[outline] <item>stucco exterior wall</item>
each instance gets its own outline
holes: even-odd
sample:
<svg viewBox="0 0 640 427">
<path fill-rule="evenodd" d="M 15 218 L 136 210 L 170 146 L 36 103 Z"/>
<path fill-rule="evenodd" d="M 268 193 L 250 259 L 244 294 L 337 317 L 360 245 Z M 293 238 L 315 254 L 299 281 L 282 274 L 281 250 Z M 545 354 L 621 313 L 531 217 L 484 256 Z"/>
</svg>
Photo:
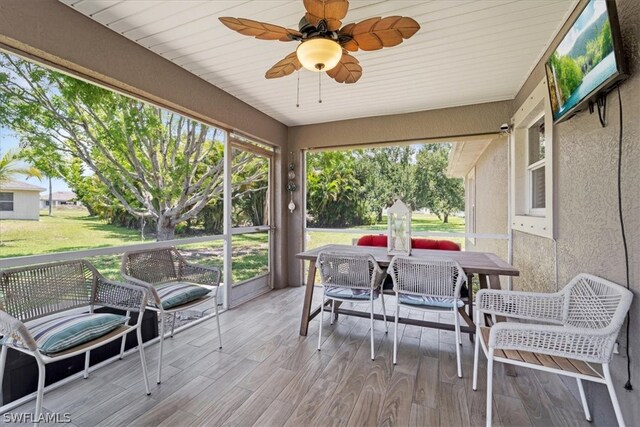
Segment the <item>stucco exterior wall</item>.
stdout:
<svg viewBox="0 0 640 427">
<path fill-rule="evenodd" d="M 39 191 L 33 191 L 7 190 L 2 190 L 2 192 L 6 192 L 13 193 L 14 200 L 13 201 L 13 211 L 0 211 L 0 219 L 31 220 L 39 220 Z"/>
<path fill-rule="evenodd" d="M 514 231 L 514 263 L 523 273 L 514 283 L 516 289 L 527 290 L 553 291 L 564 286 L 572 277 L 581 272 L 592 273 L 621 284 L 625 282 L 623 246 L 618 218 L 617 197 L 617 165 L 619 120 L 618 95 L 614 90 L 608 97 L 608 127 L 602 128 L 596 116 L 583 111 L 573 118 L 554 127 L 556 199 L 556 249 L 552 240 Z M 640 214 L 640 101 L 640 55 L 638 42 L 640 38 L 640 3 L 635 0 L 616 0 L 624 44 L 632 76 L 620 86 L 623 109 L 623 165 L 622 169 L 623 211 L 629 247 L 630 286 L 636 297 L 631 309 L 631 330 L 632 382 L 635 390 L 627 393 L 623 387 L 627 379 L 626 369 L 624 328 L 619 338 L 621 355 L 613 355 L 612 366 L 614 383 L 627 425 L 640 425 L 640 334 Z M 602 426 L 616 424 L 613 410 L 605 385 L 584 383 L 596 425 Z M 527 98 L 526 88 L 534 88 L 543 76 L 538 66 L 516 100 Z M 555 284 L 555 268 L 557 264 L 558 285 Z"/>
<path fill-rule="evenodd" d="M 508 208 L 507 204 L 508 194 L 508 146 L 506 137 L 500 137 L 493 140 L 478 159 L 475 166 L 476 216 L 475 220 L 476 224 L 475 232 L 485 234 L 508 234 Z M 476 239 L 474 244 L 468 239 L 465 245 L 466 250 L 490 252 L 495 253 L 503 259 L 508 259 L 508 241 L 493 239 Z M 465 180 L 466 191 L 469 192 L 469 181 L 468 176 Z M 467 219 L 470 213 L 467 211 Z"/>
</svg>

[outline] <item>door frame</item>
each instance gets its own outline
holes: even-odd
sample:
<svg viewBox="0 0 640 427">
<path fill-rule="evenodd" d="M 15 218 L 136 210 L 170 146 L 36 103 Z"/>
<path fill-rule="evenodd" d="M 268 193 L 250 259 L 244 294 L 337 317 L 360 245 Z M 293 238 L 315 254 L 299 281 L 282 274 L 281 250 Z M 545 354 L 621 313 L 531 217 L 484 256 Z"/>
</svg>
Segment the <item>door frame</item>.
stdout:
<svg viewBox="0 0 640 427">
<path fill-rule="evenodd" d="M 273 289 L 273 255 L 275 247 L 274 205 L 275 197 L 275 149 L 254 141 L 229 133 L 229 139 L 225 143 L 225 163 L 224 177 L 225 193 L 224 216 L 225 252 L 225 261 L 224 276 L 226 292 L 223 299 L 225 308 L 237 306 Z M 267 192 L 268 198 L 267 202 L 268 206 L 267 225 L 244 227 L 233 227 L 231 218 L 233 205 L 233 198 L 231 182 L 232 178 L 233 150 L 235 149 L 249 152 L 264 158 L 268 161 L 268 188 Z M 259 233 L 267 232 L 268 238 L 268 271 L 237 283 L 233 283 L 232 266 L 233 245 L 232 238 L 236 235 Z"/>
</svg>

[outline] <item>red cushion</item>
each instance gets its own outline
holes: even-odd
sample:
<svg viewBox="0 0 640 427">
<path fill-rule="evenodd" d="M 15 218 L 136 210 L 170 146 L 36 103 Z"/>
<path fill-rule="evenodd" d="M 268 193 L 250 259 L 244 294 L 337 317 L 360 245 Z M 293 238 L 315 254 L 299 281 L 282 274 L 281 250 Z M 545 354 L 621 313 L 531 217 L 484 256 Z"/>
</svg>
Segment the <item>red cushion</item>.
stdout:
<svg viewBox="0 0 640 427">
<path fill-rule="evenodd" d="M 438 249 L 441 250 L 459 251 L 461 250 L 460 245 L 452 241 L 444 240 L 438 240 Z"/>
<path fill-rule="evenodd" d="M 412 238 L 412 248 L 417 249 L 428 249 L 437 250 L 438 248 L 438 242 L 439 241 L 430 239 L 422 238 Z"/>
<path fill-rule="evenodd" d="M 412 248 L 417 249 L 445 250 L 458 251 L 462 250 L 456 242 L 445 240 L 438 240 L 423 238 L 412 238 Z M 378 235 L 365 235 L 358 239 L 357 244 L 359 246 L 387 247 L 387 236 L 382 234 Z"/>
<path fill-rule="evenodd" d="M 456 243 L 451 241 L 445 240 L 437 240 L 422 238 L 412 238 L 412 248 L 419 249 L 445 250 L 457 251 L 461 250 L 460 246 Z"/>
<path fill-rule="evenodd" d="M 366 246 L 387 247 L 387 235 L 363 235 L 357 242 L 357 246 Z"/>
</svg>

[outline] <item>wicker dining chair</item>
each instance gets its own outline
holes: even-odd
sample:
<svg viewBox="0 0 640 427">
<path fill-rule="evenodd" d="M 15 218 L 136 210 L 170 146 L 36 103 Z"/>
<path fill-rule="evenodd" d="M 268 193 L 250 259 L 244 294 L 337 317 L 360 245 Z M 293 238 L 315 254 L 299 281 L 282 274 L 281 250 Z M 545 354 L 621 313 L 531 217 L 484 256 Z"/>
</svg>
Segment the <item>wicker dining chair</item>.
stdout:
<svg viewBox="0 0 640 427">
<path fill-rule="evenodd" d="M 632 301 L 633 295 L 630 291 L 610 281 L 588 274 L 579 274 L 564 289 L 556 293 L 538 293 L 495 290 L 480 290 L 476 296 L 477 324 L 474 364 L 473 390 L 477 390 L 478 359 L 480 346 L 488 359 L 487 374 L 487 404 L 486 426 L 492 426 L 492 379 L 494 361 L 545 371 L 576 378 L 586 420 L 592 420 L 581 380 L 606 384 L 619 426 L 625 425 L 612 381 L 609 366 L 616 340 Z M 521 320 L 525 322 L 499 322 L 489 328 L 481 326 L 480 321 L 485 315 L 503 316 Z M 591 364 L 601 364 L 601 372 Z"/>
<path fill-rule="evenodd" d="M 177 313 L 212 300 L 216 317 L 219 345 L 220 350 L 222 345 L 217 296 L 221 276 L 220 269 L 216 267 L 206 267 L 187 262 L 175 247 L 155 249 L 126 252 L 122 257 L 121 274 L 128 281 L 145 287 L 149 290 L 150 296 L 148 308 L 159 313 L 160 320 L 160 338 L 157 383 L 161 383 L 163 348 L 165 336 L 164 314 L 172 314 L 172 323 L 170 336 L 173 337 Z"/>
<path fill-rule="evenodd" d="M 421 258 L 406 256 L 396 256 L 392 260 L 387 270 L 393 281 L 396 294 L 396 305 L 394 331 L 393 365 L 397 362 L 398 332 L 398 320 L 400 306 L 435 312 L 452 312 L 454 317 L 454 324 L 456 343 L 457 373 L 458 377 L 462 378 L 462 370 L 460 348 L 462 344 L 458 311 L 464 306 L 461 296 L 461 289 L 467 278 L 461 266 L 454 260 L 440 257 L 428 258 Z"/>
<path fill-rule="evenodd" d="M 318 350 L 321 350 L 324 307 L 326 300 L 331 300 L 331 323 L 333 322 L 335 301 L 355 303 L 370 303 L 370 313 L 371 359 L 375 360 L 374 341 L 374 302 L 380 295 L 386 332 L 388 332 L 387 321 L 383 294 L 380 289 L 385 275 L 372 255 L 366 254 L 358 254 L 347 252 L 322 252 L 317 256 L 316 267 L 320 273 L 322 289 L 322 299 L 320 317 L 320 325 L 318 341 Z"/>
<path fill-rule="evenodd" d="M 146 289 L 136 285 L 120 283 L 105 279 L 88 261 L 76 260 L 4 270 L 0 272 L 0 345 L 2 349 L 0 355 L 0 387 L 3 380 L 8 348 L 33 356 L 38 366 L 38 378 L 34 424 L 38 424 L 41 417 L 45 382 L 46 365 L 80 355 L 85 354 L 84 378 L 88 377 L 91 350 L 121 338 L 126 338 L 127 334 L 136 331 L 146 394 L 150 394 L 144 350 L 142 343 L 141 327 L 147 296 Z M 94 313 L 95 307 L 106 307 L 121 310 L 127 314 Z M 129 324 L 131 312 L 138 314 L 136 324 Z"/>
</svg>

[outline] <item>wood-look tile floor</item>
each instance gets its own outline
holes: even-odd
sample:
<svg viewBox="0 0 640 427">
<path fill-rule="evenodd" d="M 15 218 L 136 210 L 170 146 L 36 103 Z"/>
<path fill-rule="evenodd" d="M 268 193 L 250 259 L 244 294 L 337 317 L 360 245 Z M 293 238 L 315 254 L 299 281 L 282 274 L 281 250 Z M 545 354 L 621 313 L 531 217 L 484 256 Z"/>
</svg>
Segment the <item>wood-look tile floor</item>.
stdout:
<svg viewBox="0 0 640 427">
<path fill-rule="evenodd" d="M 472 391 L 473 344 L 463 335 L 463 380 L 456 377 L 455 341 L 453 332 L 399 325 L 400 340 L 397 366 L 392 366 L 393 327 L 389 324 L 389 334 L 385 334 L 383 322 L 375 322 L 376 361 L 370 360 L 369 319 L 342 316 L 331 326 L 325 314 L 322 351 L 317 352 L 318 319 L 312 321 L 307 338 L 299 336 L 299 325 L 304 289 L 296 288 L 272 292 L 221 315 L 223 350 L 218 349 L 215 319 L 205 322 L 166 340 L 162 385 L 154 382 L 158 356 L 156 344 L 146 350 L 152 396 L 145 396 L 137 353 L 94 372 L 87 380 L 79 379 L 45 395 L 44 406 L 46 411 L 71 414 L 72 425 L 81 426 L 200 426 L 453 426 L 484 425 L 486 362 L 481 356 L 479 390 Z M 518 368 L 516 377 L 505 376 L 501 364 L 496 364 L 494 385 L 494 425 L 513 426 L 586 425 L 575 390 L 570 390 L 557 376 Z M 416 311 L 400 313 L 421 319 L 432 314 Z M 12 412 L 33 411 L 32 402 Z M 387 311 L 395 310 L 393 298 L 387 298 Z"/>
</svg>

